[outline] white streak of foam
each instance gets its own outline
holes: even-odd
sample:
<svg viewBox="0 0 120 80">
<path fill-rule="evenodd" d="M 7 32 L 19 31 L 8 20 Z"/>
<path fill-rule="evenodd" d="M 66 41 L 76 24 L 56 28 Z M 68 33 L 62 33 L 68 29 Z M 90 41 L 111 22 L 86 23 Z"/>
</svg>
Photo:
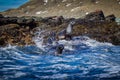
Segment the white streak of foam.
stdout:
<svg viewBox="0 0 120 80">
<path fill-rule="evenodd" d="M 54 46 L 58 46 L 56 45 L 61 44 L 65 46 L 63 47 L 67 50 L 74 51 L 74 50 L 78 50 L 78 48 L 81 49 L 79 48 L 91 47 L 106 46 L 114 46 L 110 43 L 102 43 L 95 40 L 88 38 L 90 37 L 82 36 L 76 36 L 78 37 L 73 37 L 73 40 L 68 41 L 66 40 L 59 40 L 57 43 L 56 41 L 52 44 L 50 44 L 50 46 L 47 47 L 49 47 L 52 46 L 50 47 Z M 35 42 L 37 46 L 38 47 L 43 50 L 45 51 L 47 49 L 47 50 L 50 49 L 46 47 L 48 46 L 47 45 L 43 45 L 43 37 L 45 36 L 40 34 L 46 32 L 44 31 L 39 31 L 38 34 L 34 39 Z M 85 46 L 82 45 L 83 43 L 84 45 Z"/>
<path fill-rule="evenodd" d="M 18 73 L 14 73 L 16 74 L 14 75 L 16 78 L 27 75 L 26 73 L 20 72 L 16 72 Z"/>
<path fill-rule="evenodd" d="M 44 33 L 47 33 L 47 31 L 43 31 L 39 29 L 38 30 L 35 34 L 36 34 L 34 38 L 33 39 L 33 40 L 38 48 L 43 49 L 41 50 L 46 51 L 45 47 L 48 45 L 43 45 L 43 39 L 45 35 Z M 48 31 L 48 33 L 49 33 L 49 32 Z"/>
<path fill-rule="evenodd" d="M 9 62 L 9 63 L 13 61 L 9 60 L 0 60 L 0 63 Z"/>
<path fill-rule="evenodd" d="M 55 73 L 59 72 L 56 70 L 43 70 L 39 72 L 46 72 L 44 73 L 50 72 Z"/>
<path fill-rule="evenodd" d="M 56 79 L 61 78 L 65 78 L 69 75 L 65 74 L 53 74 L 55 75 L 50 76 L 52 75 L 48 76 L 41 76 L 39 77 L 46 79 L 47 78 Z"/>
<path fill-rule="evenodd" d="M 18 46 L 12 46 L 9 44 L 5 47 L 1 47 L 0 49 L 2 50 L 13 49 L 14 49 Z"/>
<path fill-rule="evenodd" d="M 62 69 L 71 70 L 78 68 L 76 67 L 78 66 L 73 66 L 65 64 L 54 64 L 56 65 L 48 66 L 48 68 L 54 68 L 62 70 Z"/>
<path fill-rule="evenodd" d="M 99 42 L 95 40 L 89 38 L 85 41 L 82 42 L 87 45 L 92 47 L 103 46 L 114 46 L 110 43 L 106 43 L 108 42 L 102 43 L 104 42 Z"/>
<path fill-rule="evenodd" d="M 60 40 L 59 41 L 58 43 L 64 45 L 65 49 L 70 50 L 74 50 L 72 46 L 74 43 L 73 41 Z"/>
<path fill-rule="evenodd" d="M 26 66 L 20 66 L 8 65 L 8 68 L 4 68 L 0 69 L 0 71 L 4 71 L 13 70 L 20 70 L 26 68 Z M 6 64 L 5 66 L 7 66 Z"/>
</svg>

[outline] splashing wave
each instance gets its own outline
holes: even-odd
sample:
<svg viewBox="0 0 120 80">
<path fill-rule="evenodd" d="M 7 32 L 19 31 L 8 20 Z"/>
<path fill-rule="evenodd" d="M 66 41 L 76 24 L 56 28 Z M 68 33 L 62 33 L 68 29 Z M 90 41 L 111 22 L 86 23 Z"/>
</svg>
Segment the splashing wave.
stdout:
<svg viewBox="0 0 120 80">
<path fill-rule="evenodd" d="M 63 51 L 63 55 L 59 56 L 53 56 L 55 49 L 50 47 L 53 47 L 58 44 L 56 44 L 46 45 L 42 46 L 42 37 L 40 37 L 34 38 L 36 43 L 36 45 L 34 46 L 27 46 L 23 47 L 13 46 L 9 46 L 5 48 L 0 48 L 0 79 L 7 80 L 15 80 L 19 79 L 22 80 L 22 79 L 26 80 L 53 79 L 61 80 L 68 79 L 72 80 L 77 79 L 81 80 L 86 79 L 86 80 L 91 79 L 93 80 L 100 79 L 104 80 L 107 79 L 115 80 L 114 79 L 119 80 L 120 78 L 120 46 L 115 46 L 109 43 L 101 43 L 84 36 L 80 36 L 78 37 L 74 37 L 73 40 L 68 41 L 64 40 L 61 40 L 56 43 L 61 44 L 62 44 L 65 46 L 65 50 Z"/>
</svg>

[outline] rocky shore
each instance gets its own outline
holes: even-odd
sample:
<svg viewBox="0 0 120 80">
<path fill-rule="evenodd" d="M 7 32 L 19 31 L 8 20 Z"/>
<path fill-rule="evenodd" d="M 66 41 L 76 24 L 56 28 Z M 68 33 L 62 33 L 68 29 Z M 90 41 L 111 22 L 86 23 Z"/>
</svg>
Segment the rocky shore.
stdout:
<svg viewBox="0 0 120 80">
<path fill-rule="evenodd" d="M 109 42 L 115 45 L 120 45 L 120 25 L 118 25 L 115 21 L 116 18 L 114 14 L 113 14 L 106 16 L 105 17 L 103 11 L 99 10 L 99 11 L 92 12 L 88 14 L 83 18 L 77 18 L 79 19 L 71 18 L 64 18 L 63 16 L 59 16 L 43 17 L 45 18 L 32 16 L 14 17 L 6 17 L 1 14 L 0 15 L 0 46 L 5 46 L 9 44 L 14 45 L 22 46 L 27 45 L 33 45 L 35 44 L 32 38 L 36 36 L 35 35 L 34 33 L 39 29 L 42 31 L 46 31 L 42 34 L 44 34 L 44 43 L 47 43 L 50 38 L 53 37 L 54 37 L 55 40 L 59 40 L 61 36 L 60 35 L 61 32 L 63 36 L 63 39 L 67 39 L 66 34 L 64 34 L 64 31 L 70 23 L 71 22 L 75 22 L 75 24 L 73 26 L 71 35 L 70 35 L 71 37 L 76 36 L 87 36 L 98 41 L 103 42 Z M 63 30 L 63 34 L 62 32 Z"/>
<path fill-rule="evenodd" d="M 79 18 L 85 16 L 85 14 L 87 14 L 91 12 L 94 12 L 96 10 L 100 10 L 104 11 L 105 16 L 110 15 L 108 14 L 113 14 L 113 12 L 115 16 L 120 18 L 120 0 L 29 0 L 29 1 L 18 8 L 14 9 L 10 9 L 1 13 L 0 14 L 2 14 L 6 16 L 40 16 L 44 17 L 55 16 L 61 16 L 61 15 L 67 18 Z"/>
</svg>

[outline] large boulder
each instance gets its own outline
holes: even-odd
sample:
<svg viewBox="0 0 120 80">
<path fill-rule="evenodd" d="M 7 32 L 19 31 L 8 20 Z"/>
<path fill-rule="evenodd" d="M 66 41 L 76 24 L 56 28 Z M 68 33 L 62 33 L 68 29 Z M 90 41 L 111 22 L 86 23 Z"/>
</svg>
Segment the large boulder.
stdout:
<svg viewBox="0 0 120 80">
<path fill-rule="evenodd" d="M 25 24 L 26 23 L 26 19 L 24 18 L 18 18 L 17 21 L 18 24 Z"/>
<path fill-rule="evenodd" d="M 9 21 L 12 23 L 17 23 L 17 21 L 18 17 L 12 17 L 8 19 L 10 20 Z"/>
<path fill-rule="evenodd" d="M 45 23 L 50 24 L 48 23 L 49 21 L 50 20 L 51 20 L 55 17 L 57 16 L 53 16 L 51 17 L 46 17 L 41 20 L 41 22 Z"/>
<path fill-rule="evenodd" d="M 4 17 L 0 19 L 0 25 L 12 24 L 16 24 L 17 23 L 17 19 L 19 18 L 16 17 Z"/>
<path fill-rule="evenodd" d="M 38 17 L 32 16 L 31 18 L 36 22 L 40 22 L 44 19 L 42 17 Z"/>
<path fill-rule="evenodd" d="M 21 26 L 29 26 L 30 28 L 31 29 L 32 29 L 37 26 L 37 24 L 33 18 L 29 18 L 27 19 L 23 17 L 22 18 L 18 18 L 17 20 L 17 24 L 19 24 Z"/>
<path fill-rule="evenodd" d="M 111 41 L 111 43 L 113 43 L 115 45 L 120 45 L 120 32 L 119 32 L 115 34 L 110 37 Z"/>
<path fill-rule="evenodd" d="M 46 17 L 40 21 L 44 22 L 42 23 L 46 23 L 46 24 L 54 27 L 55 26 L 61 25 L 64 21 L 64 20 L 63 16 L 53 16 L 51 17 Z"/>
<path fill-rule="evenodd" d="M 0 26 L 3 25 L 7 24 L 9 20 L 7 19 L 9 18 L 1 18 L 0 21 Z"/>
</svg>

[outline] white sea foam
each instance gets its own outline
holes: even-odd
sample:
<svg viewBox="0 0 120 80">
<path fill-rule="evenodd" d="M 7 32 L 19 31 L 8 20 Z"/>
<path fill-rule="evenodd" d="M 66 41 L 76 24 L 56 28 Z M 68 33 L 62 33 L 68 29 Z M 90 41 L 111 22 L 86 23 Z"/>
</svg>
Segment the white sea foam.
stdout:
<svg viewBox="0 0 120 80">
<path fill-rule="evenodd" d="M 85 37 L 87 38 L 86 41 L 82 41 L 83 43 L 87 45 L 92 47 L 103 46 L 114 46 L 110 43 L 105 42 L 103 43 L 104 42 L 99 42 L 95 40 L 89 38 L 89 37 Z"/>
<path fill-rule="evenodd" d="M 16 78 L 24 76 L 29 76 L 29 73 L 34 75 L 34 76 L 39 78 L 42 79 L 63 79 L 69 76 L 74 75 L 76 76 L 77 75 L 81 77 L 99 77 L 101 78 L 119 75 L 120 69 L 119 61 L 114 61 L 117 60 L 116 55 L 120 54 L 119 53 L 119 47 L 117 48 L 111 44 L 109 43 L 102 43 L 85 36 L 81 36 L 73 37 L 73 39 L 68 41 L 66 40 L 60 40 L 56 42 L 55 40 L 53 44 L 51 44 L 43 45 L 43 40 L 44 34 L 42 34 L 46 31 L 37 30 L 39 31 L 35 33 L 36 35 L 33 39 L 35 42 L 36 46 L 33 47 L 46 51 L 48 54 L 50 51 L 54 51 L 49 48 L 50 47 L 55 46 L 61 44 L 65 46 L 65 50 L 69 50 L 69 51 L 74 53 L 78 52 L 78 54 L 64 54 L 60 56 L 48 55 L 39 55 L 25 54 L 26 52 L 30 53 L 28 52 L 34 51 L 34 48 L 32 51 L 30 46 L 30 51 L 28 50 L 29 46 L 26 46 L 22 48 L 14 47 L 9 45 L 8 47 L 4 48 L 0 48 L 1 53 L 0 54 L 0 58 L 3 58 L 0 61 L 1 66 L 4 66 L 0 71 L 2 71 L 9 74 L 11 73 L 11 75 L 5 75 L 5 78 L 3 79 Z M 88 75 L 90 74 L 92 70 L 100 70 L 104 72 L 100 73 L 94 74 L 92 75 Z M 109 52 L 109 50 L 114 51 L 113 53 Z M 26 70 L 26 72 L 24 73 L 19 71 L 23 71 Z M 66 71 L 70 71 L 70 74 L 66 72 Z M 75 71 L 82 71 L 80 72 L 76 72 L 75 74 Z M 46 74 L 47 75 L 42 75 L 42 73 Z M 46 50 L 47 48 L 49 52 L 47 52 Z M 40 52 L 36 50 L 35 52 L 39 53 L 37 52 Z M 5 58 L 2 57 L 5 56 Z M 15 64 L 15 65 L 13 64 L 14 62 Z M 63 73 L 60 72 L 64 71 L 63 72 Z M 115 48 L 110 48 L 113 47 Z M 28 49 L 27 51 L 25 50 Z M 4 53 L 1 52 L 3 51 Z"/>
<path fill-rule="evenodd" d="M 43 44 L 43 39 L 44 35 L 41 34 L 45 32 L 46 31 L 41 31 L 39 28 L 38 32 L 34 33 L 37 35 L 33 38 L 34 43 L 35 41 L 36 46 L 45 51 L 44 47 L 45 47 Z"/>
<path fill-rule="evenodd" d="M 27 75 L 26 73 L 21 72 L 18 72 L 14 75 L 16 78 Z"/>
<path fill-rule="evenodd" d="M 8 67 L 0 69 L 0 71 L 4 71 L 15 70 L 20 70 L 24 68 L 26 68 L 26 66 L 20 66 L 8 65 L 4 65 Z"/>
<path fill-rule="evenodd" d="M 5 47 L 0 47 L 1 50 L 13 49 L 14 49 L 18 46 L 13 46 L 9 44 Z"/>
<path fill-rule="evenodd" d="M 40 76 L 40 78 L 47 79 L 45 78 L 49 79 L 47 78 L 52 79 L 56 79 L 65 78 L 69 75 L 65 74 L 55 74 L 51 76 Z"/>
<path fill-rule="evenodd" d="M 45 31 L 38 30 L 40 31 L 36 32 L 37 36 L 36 34 L 35 38 L 33 38 L 34 41 L 37 47 L 38 47 L 44 51 L 48 51 L 49 50 L 51 52 L 49 49 L 52 49 L 50 48 L 56 46 L 60 44 L 61 45 L 63 45 L 65 50 L 69 50 L 72 51 L 86 48 L 87 47 L 91 47 L 92 48 L 102 46 L 114 46 L 110 43 L 108 43 L 104 42 L 106 43 L 99 42 L 95 40 L 88 38 L 90 37 L 85 36 L 81 36 L 73 37 L 73 39 L 71 40 L 66 40 L 52 41 L 52 44 L 48 44 L 44 45 L 43 43 L 43 39 L 44 35 L 43 33 L 47 32 Z"/>
<path fill-rule="evenodd" d="M 0 63 L 7 62 L 13 62 L 10 60 L 0 60 Z"/>
</svg>

